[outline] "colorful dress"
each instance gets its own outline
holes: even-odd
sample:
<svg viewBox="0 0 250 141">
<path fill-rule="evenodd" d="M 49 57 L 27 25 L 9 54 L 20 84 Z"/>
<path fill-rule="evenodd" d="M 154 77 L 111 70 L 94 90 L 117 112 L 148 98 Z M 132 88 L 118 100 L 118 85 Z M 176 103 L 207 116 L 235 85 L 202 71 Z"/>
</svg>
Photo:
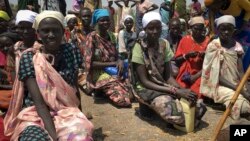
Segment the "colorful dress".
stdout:
<svg viewBox="0 0 250 141">
<path fill-rule="evenodd" d="M 230 102 L 235 92 L 235 91 L 227 87 L 219 85 L 219 77 L 221 76 L 229 82 L 230 82 L 235 85 L 239 84 L 241 78 L 238 69 L 238 62 L 239 56 L 242 56 L 244 52 L 242 46 L 237 42 L 235 46 L 229 49 L 222 47 L 219 39 L 215 39 L 208 45 L 203 63 L 202 72 L 201 82 L 200 87 L 200 92 L 205 96 L 210 98 L 214 100 L 215 103 L 221 103 L 227 106 Z M 240 114 L 245 113 L 250 113 L 250 104 L 248 100 L 246 99 L 240 94 L 235 103 L 232 109 L 230 116 L 234 119 L 236 119 L 236 120 L 240 118 Z"/>
<path fill-rule="evenodd" d="M 109 32 L 109 36 L 110 40 L 107 40 L 101 37 L 100 36 L 96 31 L 91 32 L 87 37 L 86 47 L 84 55 L 85 61 L 85 67 L 87 75 L 87 82 L 89 86 L 90 87 L 101 91 L 111 99 L 116 105 L 121 106 L 129 106 L 131 103 L 129 97 L 128 89 L 126 87 L 124 82 L 115 77 L 110 75 L 107 73 L 102 69 L 93 69 L 92 66 L 93 61 L 106 62 L 112 62 L 117 61 L 118 57 L 118 53 L 115 46 L 116 44 L 116 39 L 113 33 Z"/>
<path fill-rule="evenodd" d="M 92 137 L 93 125 L 78 108 L 80 102 L 76 95 L 76 90 L 74 87 L 77 77 L 76 73 L 82 61 L 80 52 L 74 47 L 69 44 L 64 44 L 55 56 L 61 58 L 57 65 L 53 67 L 47 60 L 48 55 L 41 52 L 41 50 L 36 47 L 26 50 L 22 54 L 20 61 L 18 64 L 18 76 L 14 84 L 14 94 L 11 100 L 9 109 L 4 120 L 5 130 L 5 135 L 11 136 L 11 140 L 19 140 L 23 141 L 32 140 L 39 140 L 43 141 L 51 140 L 51 138 L 44 127 L 44 124 L 37 112 L 32 99 L 23 81 L 29 78 L 35 78 L 43 98 L 49 109 L 56 128 L 57 140 L 78 140 L 91 141 Z"/>
<path fill-rule="evenodd" d="M 182 63 L 179 68 L 179 72 L 176 79 L 177 81 L 182 87 L 189 88 L 198 95 L 198 99 L 199 98 L 201 97 L 200 88 L 200 84 L 201 78 L 199 78 L 193 83 L 188 82 L 190 81 L 186 81 L 185 82 L 184 77 L 186 74 L 193 75 L 202 70 L 203 58 L 201 55 L 197 55 L 196 57 L 187 59 L 187 60 Z M 203 53 L 205 52 L 210 39 L 207 36 L 205 39 L 202 43 L 199 44 L 195 42 L 191 35 L 186 35 L 188 36 L 183 37 L 179 44 L 179 45 L 175 54 L 175 57 L 179 57 L 189 53 L 189 52 L 196 51 Z"/>
</svg>

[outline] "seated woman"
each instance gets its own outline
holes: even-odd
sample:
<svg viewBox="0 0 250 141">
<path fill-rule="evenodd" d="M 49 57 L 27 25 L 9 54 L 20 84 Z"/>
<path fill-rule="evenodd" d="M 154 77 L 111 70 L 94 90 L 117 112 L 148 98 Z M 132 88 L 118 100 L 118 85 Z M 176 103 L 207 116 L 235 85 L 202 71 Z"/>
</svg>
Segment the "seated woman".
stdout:
<svg viewBox="0 0 250 141">
<path fill-rule="evenodd" d="M 178 46 L 177 50 L 175 54 L 175 60 L 178 67 L 179 65 L 179 72 L 176 79 L 177 81 L 182 87 L 190 89 L 198 95 L 198 99 L 201 99 L 202 97 L 201 93 L 199 92 L 200 88 L 200 81 L 202 69 L 202 65 L 205 52 L 206 49 L 210 39 L 208 39 L 210 38 L 205 36 L 204 32 L 205 28 L 204 23 L 204 18 L 202 17 L 193 17 L 189 22 L 190 28 L 191 26 L 192 34 L 188 35 L 182 38 Z"/>
<path fill-rule="evenodd" d="M 250 63 L 250 47 L 249 49 L 250 43 L 250 1 L 248 0 L 206 0 L 204 1 L 206 6 L 209 7 L 210 11 L 216 12 L 218 16 L 225 15 L 231 15 L 235 17 L 236 21 L 236 27 L 237 31 L 235 35 L 234 33 L 234 39 L 240 43 L 243 47 L 246 52 L 243 58 L 243 67 L 246 71 Z"/>
<path fill-rule="evenodd" d="M 102 92 L 112 100 L 115 105 L 125 107 L 132 105 L 129 98 L 129 94 L 124 82 L 113 76 L 103 70 L 107 67 L 113 67 L 117 66 L 119 71 L 121 71 L 123 67 L 122 61 L 118 60 L 118 52 L 115 47 L 116 43 L 116 39 L 112 32 L 108 31 L 110 25 L 109 14 L 108 9 L 97 9 L 93 14 L 92 24 L 95 25 L 97 24 L 97 30 L 90 33 L 87 37 L 87 41 L 84 55 L 86 74 L 87 72 L 87 79 L 88 87 L 92 88 L 97 91 Z"/>
<path fill-rule="evenodd" d="M 214 40 L 210 43 L 208 45 L 203 63 L 202 75 L 201 79 L 200 92 L 205 96 L 213 99 L 215 103 L 220 103 L 228 106 L 234 94 L 243 74 L 242 59 L 244 52 L 242 46 L 232 38 L 235 30 L 235 18 L 230 15 L 225 15 L 215 20 L 218 32 L 219 38 Z M 231 117 L 236 120 L 240 118 L 242 114 L 247 114 L 248 117 L 250 117 L 250 102 L 249 104 L 250 96 L 249 89 L 244 89 L 239 96 L 231 112 Z"/>
<path fill-rule="evenodd" d="M 136 87 L 134 89 L 139 98 L 145 102 L 140 102 L 140 108 L 139 112 L 142 116 L 146 117 L 150 117 L 149 113 L 147 111 L 148 106 L 158 114 L 167 122 L 172 124 L 185 125 L 185 121 L 184 114 L 182 110 L 182 106 L 180 104 L 179 98 L 183 98 L 190 102 L 192 106 L 194 106 L 198 97 L 192 92 L 190 90 L 181 88 L 173 78 L 171 75 L 170 61 L 174 55 L 169 45 L 168 41 L 161 38 L 159 38 L 161 33 L 161 18 L 159 14 L 155 12 L 149 12 L 144 15 L 142 21 L 146 36 L 140 38 L 140 43 L 136 43 L 133 49 L 132 54 L 132 67 L 134 70 L 134 82 L 132 78 L 132 83 Z M 196 113 L 196 119 L 200 120 L 203 115 Z"/>
<path fill-rule="evenodd" d="M 69 138 L 73 140 L 82 140 L 87 141 L 92 140 L 93 125 L 77 107 L 80 103 L 76 93 L 76 87 L 77 71 L 82 61 L 79 49 L 69 44 L 61 44 L 64 31 L 64 17 L 60 12 L 54 11 L 44 11 L 37 16 L 33 25 L 42 41 L 44 46 L 40 48 L 34 47 L 26 50 L 22 53 L 18 67 L 18 76 L 15 81 L 13 93 L 9 108 L 5 118 L 4 119 L 5 135 L 11 136 L 11 140 L 18 140 L 22 141 L 35 140 L 68 140 Z"/>
</svg>

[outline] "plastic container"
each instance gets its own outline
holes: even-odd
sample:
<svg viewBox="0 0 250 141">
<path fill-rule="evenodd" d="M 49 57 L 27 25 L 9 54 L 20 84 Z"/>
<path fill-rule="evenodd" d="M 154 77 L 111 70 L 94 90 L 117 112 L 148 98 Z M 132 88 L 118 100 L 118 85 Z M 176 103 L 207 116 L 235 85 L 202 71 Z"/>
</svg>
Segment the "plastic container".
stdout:
<svg viewBox="0 0 250 141">
<path fill-rule="evenodd" d="M 119 75 L 118 74 L 118 69 L 115 67 L 107 67 L 103 69 L 105 70 L 104 71 L 110 75 L 115 76 Z M 128 59 L 124 60 L 124 70 L 123 77 L 126 78 L 128 77 L 128 60 L 126 60 Z"/>
<path fill-rule="evenodd" d="M 181 98 L 180 101 L 180 102 L 182 106 L 185 118 L 185 127 L 182 127 L 178 125 L 174 125 L 175 128 L 184 132 L 188 133 L 193 131 L 194 129 L 195 113 L 195 107 L 190 107 L 189 105 L 191 104 L 185 99 Z"/>
</svg>

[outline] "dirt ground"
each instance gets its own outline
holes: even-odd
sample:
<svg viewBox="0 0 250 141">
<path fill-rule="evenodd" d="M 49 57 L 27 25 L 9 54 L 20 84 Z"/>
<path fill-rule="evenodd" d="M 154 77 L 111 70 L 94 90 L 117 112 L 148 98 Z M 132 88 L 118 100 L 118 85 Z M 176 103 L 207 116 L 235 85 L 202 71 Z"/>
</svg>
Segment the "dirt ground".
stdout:
<svg viewBox="0 0 250 141">
<path fill-rule="evenodd" d="M 208 107 L 208 110 L 203 119 L 203 120 L 198 129 L 191 133 L 186 134 L 173 128 L 168 125 L 158 117 L 152 121 L 145 121 L 141 119 L 135 114 L 135 110 L 138 106 L 137 102 L 133 103 L 132 108 L 118 108 L 114 106 L 106 99 L 95 99 L 91 96 L 88 96 L 81 92 L 82 101 L 82 105 L 84 113 L 90 113 L 93 117 L 91 120 L 95 127 L 94 134 L 94 140 L 97 141 L 206 141 L 211 140 L 213 133 L 218 122 L 223 112 Z M 224 126 L 224 128 L 233 122 L 229 117 Z"/>
</svg>

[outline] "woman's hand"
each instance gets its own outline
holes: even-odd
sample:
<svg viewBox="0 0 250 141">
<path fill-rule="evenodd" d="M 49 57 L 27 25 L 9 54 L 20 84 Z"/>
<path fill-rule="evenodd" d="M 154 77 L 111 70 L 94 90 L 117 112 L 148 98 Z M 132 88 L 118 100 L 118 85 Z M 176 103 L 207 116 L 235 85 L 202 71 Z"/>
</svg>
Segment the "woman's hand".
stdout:
<svg viewBox="0 0 250 141">
<path fill-rule="evenodd" d="M 198 71 L 200 72 L 195 73 L 197 74 L 191 75 L 190 79 L 190 83 L 193 84 L 197 79 L 201 77 L 202 71 Z"/>
<path fill-rule="evenodd" d="M 197 51 L 192 51 L 190 52 L 185 55 L 186 59 L 191 58 L 197 57 L 196 56 L 200 53 Z"/>
<path fill-rule="evenodd" d="M 191 103 L 190 104 L 191 107 L 196 105 L 197 97 L 197 95 L 195 93 L 188 89 L 177 89 L 176 94 L 182 98 L 184 98 Z"/>
<path fill-rule="evenodd" d="M 116 66 L 118 69 L 118 77 L 119 75 L 120 77 L 123 72 L 124 66 L 124 61 L 122 60 L 118 60 L 116 64 Z"/>
</svg>

